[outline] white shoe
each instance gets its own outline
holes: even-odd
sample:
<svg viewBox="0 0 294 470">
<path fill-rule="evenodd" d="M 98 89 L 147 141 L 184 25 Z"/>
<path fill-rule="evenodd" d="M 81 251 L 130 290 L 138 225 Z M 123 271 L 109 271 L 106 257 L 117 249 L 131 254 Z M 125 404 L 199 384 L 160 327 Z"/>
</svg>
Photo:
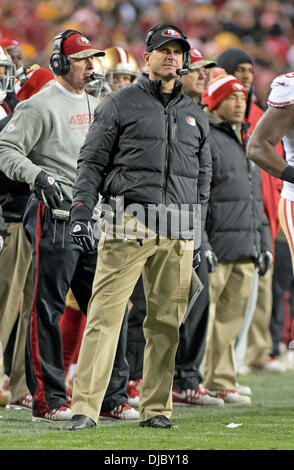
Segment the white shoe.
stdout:
<svg viewBox="0 0 294 470">
<path fill-rule="evenodd" d="M 32 410 L 32 395 L 30 394 L 26 394 L 28 395 L 25 395 L 18 400 L 14 402 L 8 401 L 7 405 L 6 403 L 6 408 L 8 409 L 12 409 L 17 411 L 22 410 L 27 410 L 31 412 Z"/>
<path fill-rule="evenodd" d="M 128 397 L 128 404 L 132 407 L 138 408 L 139 404 L 139 396 L 135 396 L 137 397 Z"/>
<path fill-rule="evenodd" d="M 212 397 L 204 390 L 202 386 L 198 387 L 200 388 L 195 389 L 177 390 L 173 390 L 172 394 L 173 398 L 173 402 L 174 406 L 191 406 L 195 405 L 202 406 L 220 406 L 224 405 L 224 401 L 220 398 Z"/>
<path fill-rule="evenodd" d="M 223 399 L 225 403 L 230 404 L 240 405 L 247 404 L 251 404 L 251 400 L 249 396 L 244 395 L 240 395 L 236 390 L 210 390 L 206 389 L 207 393 L 212 396 L 214 397 L 221 398 Z"/>
<path fill-rule="evenodd" d="M 286 371 L 286 367 L 279 359 L 275 358 L 272 358 L 266 362 L 263 367 L 265 372 L 274 373 L 282 373 Z"/>
<path fill-rule="evenodd" d="M 72 417 L 71 408 L 67 407 L 68 406 L 64 406 L 49 411 L 43 414 L 37 415 L 33 415 L 32 420 L 32 421 L 36 422 L 36 421 L 57 422 L 62 422 L 70 420 Z"/>
<path fill-rule="evenodd" d="M 250 387 L 243 385 L 238 384 L 240 383 L 236 383 L 236 390 L 238 394 L 243 395 L 252 395 L 252 391 L 251 391 Z"/>
<path fill-rule="evenodd" d="M 100 418 L 105 418 L 118 420 L 127 421 L 138 421 L 139 419 L 139 412 L 132 408 L 128 403 L 124 403 L 126 404 L 119 405 L 112 410 L 100 413 Z"/>
<path fill-rule="evenodd" d="M 277 358 L 269 358 L 264 364 L 256 366 L 253 365 L 250 367 L 253 372 L 258 372 L 258 371 L 262 372 L 273 373 L 282 373 L 286 371 L 286 366 Z"/>
</svg>

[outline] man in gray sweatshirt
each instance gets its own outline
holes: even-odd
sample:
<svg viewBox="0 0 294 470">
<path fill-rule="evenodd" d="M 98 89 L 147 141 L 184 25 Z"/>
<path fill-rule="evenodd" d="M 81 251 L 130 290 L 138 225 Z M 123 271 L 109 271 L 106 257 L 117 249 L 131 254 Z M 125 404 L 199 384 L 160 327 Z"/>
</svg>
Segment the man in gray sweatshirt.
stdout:
<svg viewBox="0 0 294 470">
<path fill-rule="evenodd" d="M 23 220 L 25 232 L 33 247 L 33 270 L 34 296 L 27 337 L 26 354 L 26 375 L 28 387 L 33 397 L 33 420 L 62 421 L 71 419 L 71 411 L 67 404 L 66 397 L 61 337 L 58 320 L 64 311 L 66 295 L 70 286 L 82 311 L 86 313 L 91 291 L 97 257 L 97 246 L 89 253 L 75 243 L 69 232 L 68 220 L 72 197 L 72 188 L 76 177 L 77 163 L 80 148 L 88 132 L 98 100 L 84 91 L 89 82 L 94 71 L 93 56 L 103 56 L 104 52 L 93 49 L 88 39 L 76 31 L 68 30 L 54 37 L 54 45 L 50 63 L 57 82 L 18 105 L 13 117 L 1 133 L 0 146 L 0 168 L 11 179 L 28 183 L 34 191 L 28 202 Z M 122 390 L 118 406 L 128 401 Z"/>
</svg>

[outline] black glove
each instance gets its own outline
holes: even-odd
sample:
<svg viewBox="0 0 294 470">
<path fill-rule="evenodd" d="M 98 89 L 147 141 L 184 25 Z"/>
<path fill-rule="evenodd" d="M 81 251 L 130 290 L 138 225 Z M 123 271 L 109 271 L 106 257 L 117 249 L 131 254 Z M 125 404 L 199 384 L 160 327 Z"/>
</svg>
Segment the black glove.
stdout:
<svg viewBox="0 0 294 470">
<path fill-rule="evenodd" d="M 201 249 L 195 249 L 193 255 L 193 269 L 196 270 L 197 270 L 200 265 L 201 261 Z"/>
<path fill-rule="evenodd" d="M 59 208 L 63 200 L 63 196 L 60 188 L 54 177 L 50 176 L 46 172 L 42 170 L 36 178 L 34 186 L 34 190 L 38 198 L 48 207 L 55 209 Z"/>
<path fill-rule="evenodd" d="M 91 213 L 90 209 L 86 206 L 82 204 L 77 204 L 79 205 L 74 206 L 71 212 L 71 229 L 70 233 L 73 237 L 75 242 L 83 247 L 88 251 L 92 251 L 95 246 L 95 242 L 92 225 L 89 219 L 91 218 Z"/>
<path fill-rule="evenodd" d="M 258 273 L 260 276 L 264 276 L 268 271 L 271 268 L 273 259 L 272 254 L 271 252 L 267 251 L 266 252 L 262 252 L 258 257 L 256 261 L 256 266 L 258 269 Z"/>
<path fill-rule="evenodd" d="M 215 270 L 218 264 L 218 260 L 216 255 L 215 254 L 212 250 L 206 250 L 205 252 L 205 256 L 207 261 L 208 267 L 208 272 L 213 273 L 211 272 L 215 272 Z"/>
</svg>

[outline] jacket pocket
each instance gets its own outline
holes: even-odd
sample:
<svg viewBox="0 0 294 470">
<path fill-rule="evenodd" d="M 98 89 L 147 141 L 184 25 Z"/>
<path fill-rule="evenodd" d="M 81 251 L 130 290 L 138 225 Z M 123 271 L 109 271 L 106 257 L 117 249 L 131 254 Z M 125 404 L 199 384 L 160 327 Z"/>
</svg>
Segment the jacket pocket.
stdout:
<svg viewBox="0 0 294 470">
<path fill-rule="evenodd" d="M 114 179 L 116 175 L 120 172 L 121 168 L 120 167 L 116 167 L 107 175 L 105 181 L 103 191 L 104 194 L 110 194 L 111 196 L 111 193 L 109 193 L 110 186 Z"/>
</svg>

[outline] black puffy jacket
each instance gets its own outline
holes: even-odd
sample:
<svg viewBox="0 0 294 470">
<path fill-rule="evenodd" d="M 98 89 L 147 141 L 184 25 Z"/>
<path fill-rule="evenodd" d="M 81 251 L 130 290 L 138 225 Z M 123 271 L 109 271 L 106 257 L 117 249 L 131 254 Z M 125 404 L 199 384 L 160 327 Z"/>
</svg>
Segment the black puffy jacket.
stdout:
<svg viewBox="0 0 294 470">
<path fill-rule="evenodd" d="M 245 151 L 235 132 L 229 124 L 225 122 L 210 123 L 210 135 L 209 140 L 211 148 L 213 171 L 211 187 L 211 194 L 207 213 L 206 230 L 210 246 L 206 244 L 205 249 L 212 248 L 220 261 L 231 261 L 246 257 L 256 258 L 260 251 L 272 250 L 270 231 L 268 221 L 264 211 L 261 190 L 261 180 L 260 169 L 251 161 L 247 159 Z"/>
<path fill-rule="evenodd" d="M 73 193 L 73 206 L 81 202 L 93 210 L 100 192 L 104 197 L 113 196 L 122 196 L 129 201 L 145 205 L 150 204 L 178 205 L 187 204 L 192 212 L 192 204 L 201 203 L 202 221 L 204 221 L 209 197 L 211 176 L 211 157 L 208 139 L 209 127 L 207 117 L 200 107 L 184 93 L 182 84 L 176 80 L 171 99 L 166 107 L 160 81 L 150 81 L 148 77 L 142 76 L 136 83 L 124 89 L 105 96 L 95 111 L 95 118 L 85 142 L 81 149 L 76 182 Z"/>
</svg>

